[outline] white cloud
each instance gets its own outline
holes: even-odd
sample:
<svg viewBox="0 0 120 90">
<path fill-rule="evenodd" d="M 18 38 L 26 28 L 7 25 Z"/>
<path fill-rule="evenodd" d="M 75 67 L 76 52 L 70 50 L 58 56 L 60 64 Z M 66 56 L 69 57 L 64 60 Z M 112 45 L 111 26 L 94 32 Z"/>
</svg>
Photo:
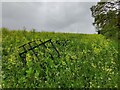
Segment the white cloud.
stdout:
<svg viewBox="0 0 120 90">
<path fill-rule="evenodd" d="M 11 3 L 5 2 L 4 1 L 2 10 L 3 14 L 3 26 L 8 27 L 12 29 L 19 29 L 25 26 L 29 29 L 36 28 L 34 29 L 41 30 L 50 31 L 73 32 L 90 33 L 95 33 L 94 27 L 92 25 L 92 20 L 93 20 L 91 16 L 90 7 L 96 3 L 85 2 L 87 3 L 79 2 L 73 2 L 75 3 L 69 2 L 47 2 L 49 3 L 43 2 L 36 3 L 31 2 L 23 3 Z"/>
<path fill-rule="evenodd" d="M 2 26 L 2 3 L 0 1 L 0 29 Z"/>
<path fill-rule="evenodd" d="M 101 0 L 99 0 L 0 0 L 3 2 L 97 2 Z"/>
</svg>

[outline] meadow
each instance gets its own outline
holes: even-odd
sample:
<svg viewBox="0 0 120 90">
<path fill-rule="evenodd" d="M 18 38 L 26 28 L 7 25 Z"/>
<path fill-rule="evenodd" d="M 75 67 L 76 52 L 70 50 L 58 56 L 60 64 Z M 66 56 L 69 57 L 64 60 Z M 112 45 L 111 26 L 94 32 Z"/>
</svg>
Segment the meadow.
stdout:
<svg viewBox="0 0 120 90">
<path fill-rule="evenodd" d="M 13 30 L 11 31 L 5 28 L 3 28 L 2 33 L 2 87 L 5 88 L 118 88 L 118 46 L 116 42 L 110 39 L 107 39 L 105 36 L 96 34 L 82 34 L 64 33 L 44 32 L 40 32 L 21 30 L 23 31 L 17 30 Z M 35 42 L 31 43 L 32 48 L 33 47 L 37 45 L 50 39 L 54 46 L 49 42 L 46 43 L 35 48 L 34 49 L 34 53 L 31 49 L 30 51 L 29 48 L 28 43 L 35 40 Z M 24 51 L 22 50 L 21 50 L 20 46 L 25 45 L 23 44 L 28 44 L 24 47 L 28 50 L 25 54 L 25 59 L 20 57 L 20 53 Z M 41 40 L 41 42 L 38 41 Z M 57 51 L 55 49 L 56 47 Z"/>
</svg>

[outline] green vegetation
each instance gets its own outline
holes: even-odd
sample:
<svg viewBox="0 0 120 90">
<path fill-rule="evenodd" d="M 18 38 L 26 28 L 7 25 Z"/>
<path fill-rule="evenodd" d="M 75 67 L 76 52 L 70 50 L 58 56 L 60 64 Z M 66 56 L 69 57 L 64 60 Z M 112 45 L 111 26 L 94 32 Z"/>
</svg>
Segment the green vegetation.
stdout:
<svg viewBox="0 0 120 90">
<path fill-rule="evenodd" d="M 2 61 L 1 63 L 2 59 L 1 57 L 2 55 L 2 29 L 0 27 L 0 88 L 2 88 L 1 84 L 2 80 L 2 75 L 1 71 L 2 65 Z"/>
<path fill-rule="evenodd" d="M 113 88 L 118 87 L 118 56 L 117 43 L 108 39 L 106 39 L 103 35 L 91 34 L 92 35 L 86 34 L 75 34 L 65 33 L 43 32 L 36 32 L 32 31 L 28 32 L 24 30 L 25 31 L 10 31 L 5 28 L 3 28 L 2 33 L 2 49 L 3 47 L 2 54 L 2 87 L 5 88 L 58 88 L 66 88 L 64 87 L 71 88 Z M 45 40 L 51 39 L 54 44 L 62 57 L 59 58 L 49 43 L 45 43 L 48 48 L 46 49 L 42 46 L 39 47 L 34 50 L 38 53 L 38 55 L 40 59 L 39 61 L 36 57 L 31 51 L 26 54 L 26 58 L 27 62 L 25 67 L 24 67 L 21 59 L 19 55 L 20 50 L 19 47 L 20 46 L 30 41 L 31 41 L 35 40 L 40 39 L 43 41 L 47 41 Z M 54 59 L 52 59 L 49 53 L 49 52 L 53 54 Z M 34 42 L 32 46 L 36 45 L 35 44 Z M 38 43 L 37 41 L 35 42 Z"/>
<path fill-rule="evenodd" d="M 94 18 L 94 22 L 93 24 L 96 28 L 99 34 L 101 34 L 109 38 L 111 38 L 117 40 L 119 38 L 120 40 L 120 37 L 117 35 L 120 35 L 120 10 L 119 8 L 120 2 L 119 0 L 115 0 L 109 1 L 111 0 L 106 0 L 106 2 L 103 1 L 105 0 L 101 0 L 101 2 L 99 2 L 95 5 L 91 7 L 92 15 Z"/>
</svg>

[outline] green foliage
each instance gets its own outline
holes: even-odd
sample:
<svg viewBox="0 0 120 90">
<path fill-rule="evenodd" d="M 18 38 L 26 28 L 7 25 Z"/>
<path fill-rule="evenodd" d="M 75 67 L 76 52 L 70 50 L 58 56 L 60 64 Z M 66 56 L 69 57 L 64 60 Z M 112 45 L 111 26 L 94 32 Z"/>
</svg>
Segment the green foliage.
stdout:
<svg viewBox="0 0 120 90">
<path fill-rule="evenodd" d="M 96 28 L 99 33 L 106 36 L 106 37 L 111 38 L 118 39 L 118 34 L 120 31 L 120 24 L 119 26 L 120 22 L 120 11 L 119 9 L 120 1 L 116 1 L 116 0 L 111 1 L 107 0 L 106 2 L 98 2 L 97 5 L 95 5 L 91 7 L 92 15 L 94 18 L 94 22 L 93 24 Z"/>
<path fill-rule="evenodd" d="M 1 58 L 2 60 L 2 29 L 0 27 L 0 88 L 2 88 L 1 84 L 2 80 L 2 73 L 1 72 L 2 64 L 1 60 L 2 62 Z"/>
<path fill-rule="evenodd" d="M 118 87 L 118 60 L 117 53 L 118 55 L 117 45 L 113 42 L 101 35 L 97 35 L 95 34 L 91 35 L 81 34 L 57 33 L 49 32 L 35 32 L 29 31 L 31 32 L 23 31 L 10 31 L 5 29 L 5 31 L 3 28 L 2 35 L 2 49 L 3 47 L 2 54 L 2 87 L 5 88 L 66 88 L 113 88 Z M 60 52 L 61 56 L 62 57 L 58 58 L 56 53 L 55 52 L 52 48 L 44 49 L 41 45 L 41 47 L 35 49 L 38 53 L 40 60 L 36 60 L 38 59 L 33 55 L 32 56 L 32 52 L 27 53 L 26 57 L 27 63 L 25 67 L 23 67 L 21 59 L 18 55 L 20 51 L 18 47 L 28 42 L 33 40 L 40 39 L 43 41 L 50 39 L 51 38 L 54 44 Z M 47 52 L 51 52 L 54 57 L 54 59 L 53 60 Z M 48 42 L 47 46 L 51 46 Z"/>
</svg>

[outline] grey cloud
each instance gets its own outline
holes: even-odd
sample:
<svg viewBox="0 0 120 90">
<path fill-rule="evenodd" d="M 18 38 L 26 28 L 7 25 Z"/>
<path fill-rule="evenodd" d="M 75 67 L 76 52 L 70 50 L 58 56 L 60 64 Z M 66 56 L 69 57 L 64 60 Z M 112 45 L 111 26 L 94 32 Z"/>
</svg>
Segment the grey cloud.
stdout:
<svg viewBox="0 0 120 90">
<path fill-rule="evenodd" d="M 0 1 L 0 29 L 2 26 L 2 3 Z"/>
<path fill-rule="evenodd" d="M 3 2 L 97 2 L 101 0 L 99 0 L 0 0 Z"/>
<path fill-rule="evenodd" d="M 93 20 L 91 16 L 90 7 L 96 3 L 92 2 L 56 2 L 43 2 L 35 3 L 37 2 L 17 3 L 12 3 L 4 2 L 3 5 L 2 9 L 3 17 L 2 15 L 3 21 L 2 25 L 11 29 L 22 29 L 24 25 L 25 26 L 29 29 L 35 28 L 35 29 L 39 31 L 43 30 L 47 31 L 64 32 L 72 32 L 91 33 L 95 33 L 94 27 L 92 25 L 92 20 Z"/>
</svg>

